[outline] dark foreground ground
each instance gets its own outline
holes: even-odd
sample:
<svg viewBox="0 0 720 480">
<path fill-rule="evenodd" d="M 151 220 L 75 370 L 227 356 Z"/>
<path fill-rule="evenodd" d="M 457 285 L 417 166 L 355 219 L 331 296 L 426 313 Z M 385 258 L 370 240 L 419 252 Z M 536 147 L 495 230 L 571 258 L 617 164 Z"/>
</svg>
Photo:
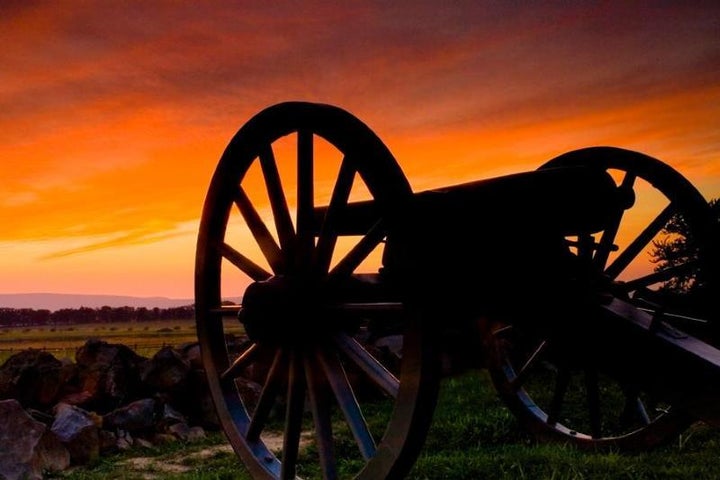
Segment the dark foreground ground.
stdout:
<svg viewBox="0 0 720 480">
<path fill-rule="evenodd" d="M 408 479 L 544 479 L 561 480 L 604 479 L 608 480 L 681 479 L 720 479 L 720 430 L 697 424 L 671 443 L 651 452 L 635 454 L 581 452 L 563 445 L 539 445 L 519 429 L 514 419 L 497 399 L 484 371 L 480 371 L 445 380 L 431 431 L 421 455 Z M 249 478 L 221 434 L 210 434 L 206 439 L 190 444 L 179 442 L 160 447 L 137 449 L 103 458 L 93 465 L 73 469 L 53 477 L 72 480 L 143 479 L 245 479 Z"/>
</svg>

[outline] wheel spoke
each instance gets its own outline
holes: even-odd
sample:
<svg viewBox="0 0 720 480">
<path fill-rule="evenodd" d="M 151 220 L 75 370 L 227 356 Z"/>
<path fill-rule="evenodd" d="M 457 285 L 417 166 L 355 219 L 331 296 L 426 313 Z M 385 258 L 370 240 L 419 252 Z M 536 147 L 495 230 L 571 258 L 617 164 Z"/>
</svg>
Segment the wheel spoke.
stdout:
<svg viewBox="0 0 720 480">
<path fill-rule="evenodd" d="M 271 276 L 271 274 L 251 260 L 227 244 L 223 242 L 220 247 L 220 252 L 223 257 L 255 281 L 265 280 Z"/>
<path fill-rule="evenodd" d="M 547 346 L 547 341 L 543 340 L 536 348 L 531 354 L 519 371 L 517 372 L 516 376 L 510 383 L 511 387 L 516 390 L 520 388 L 527 378 L 533 365 L 541 356 L 541 355 Z"/>
<path fill-rule="evenodd" d="M 610 278 L 614 279 L 627 268 L 627 267 L 641 252 L 645 247 L 665 226 L 676 211 L 674 204 L 670 203 L 626 248 L 608 267 L 605 272 Z"/>
<path fill-rule="evenodd" d="M 553 425 L 559 420 L 566 393 L 571 379 L 571 373 L 569 367 L 563 366 L 559 369 L 552 400 L 548 410 L 547 423 Z"/>
<path fill-rule="evenodd" d="M 697 267 L 697 261 L 690 261 L 684 264 L 671 267 L 626 282 L 620 286 L 627 292 L 631 292 L 639 289 L 645 287 L 662 282 L 667 281 L 673 278 L 681 276 L 691 272 Z"/>
<path fill-rule="evenodd" d="M 297 148 L 297 230 L 298 252 L 297 258 L 299 263 L 298 267 L 303 270 L 309 267 L 314 247 L 314 235 L 313 231 L 314 215 L 313 163 L 313 134 L 309 131 L 302 130 L 298 131 Z"/>
<path fill-rule="evenodd" d="M 633 424 L 634 420 L 638 420 L 644 425 L 649 425 L 651 421 L 644 403 L 641 399 L 636 391 L 626 392 L 625 403 L 621 418 L 629 425 Z"/>
<path fill-rule="evenodd" d="M 287 252 L 291 252 L 294 243 L 295 233 L 292 221 L 273 152 L 271 146 L 267 145 L 260 154 L 260 161 L 275 222 L 276 228 L 282 249 Z"/>
<path fill-rule="evenodd" d="M 254 442 L 258 440 L 273 407 L 277 396 L 280 392 L 280 388 L 282 384 L 282 376 L 285 372 L 286 368 L 286 363 L 285 356 L 282 350 L 277 350 L 268 373 L 254 412 L 249 424 L 246 435 L 246 439 L 250 442 Z"/>
<path fill-rule="evenodd" d="M 502 338 L 507 336 L 512 333 L 514 329 L 513 325 L 507 324 L 508 325 L 503 325 L 499 327 L 495 328 L 491 331 L 491 335 L 495 338 Z"/>
<path fill-rule="evenodd" d="M 330 415 L 330 393 L 328 384 L 322 375 L 318 375 L 320 368 L 315 359 L 309 356 L 305 356 L 305 371 L 309 394 L 310 406 L 313 417 L 320 464 L 324 480 L 333 480 L 337 478 L 332 431 L 332 425 Z"/>
<path fill-rule="evenodd" d="M 296 467 L 298 457 L 303 415 L 305 402 L 306 388 L 303 371 L 303 361 L 299 351 L 290 351 L 287 399 L 283 446 L 281 478 L 284 480 L 290 480 L 295 479 Z"/>
<path fill-rule="evenodd" d="M 242 187 L 238 186 L 236 194 L 235 202 L 269 264 L 275 273 L 282 273 L 284 269 L 284 260 L 280 249 L 250 200 Z"/>
<path fill-rule="evenodd" d="M 646 408 L 644 403 L 640 397 L 636 395 L 635 400 L 636 410 L 639 417 L 643 423 L 643 424 L 648 425 L 652 422 L 647 412 L 647 408 Z"/>
<path fill-rule="evenodd" d="M 360 452 L 365 460 L 372 458 L 376 450 L 376 446 L 367 424 L 364 418 L 358 402 L 350 384 L 345 371 L 336 354 L 329 354 L 322 351 L 318 351 L 318 358 L 348 425 L 358 445 Z"/>
<path fill-rule="evenodd" d="M 352 187 L 355 174 L 355 169 L 351 161 L 344 157 L 340 169 L 322 225 L 317 245 L 316 254 L 316 267 L 319 273 L 323 274 L 327 273 L 330 265 L 337 238 L 337 234 L 333 230 L 335 218 L 347 204 Z"/>
<path fill-rule="evenodd" d="M 336 344 L 345 355 L 368 376 L 368 378 L 386 393 L 396 399 L 399 389 L 399 380 L 389 371 L 356 340 L 350 336 L 344 333 L 340 333 L 335 338 Z"/>
<path fill-rule="evenodd" d="M 610 253 L 613 247 L 618 230 L 624 214 L 624 209 L 619 206 L 617 212 L 615 212 L 615 216 L 604 230 L 593 259 L 596 267 L 601 270 L 605 269 Z M 626 172 L 619 188 L 626 192 L 632 191 L 634 183 L 637 177 L 634 173 Z"/>
<path fill-rule="evenodd" d="M 595 368 L 587 368 L 585 372 L 585 382 L 587 398 L 591 434 L 593 438 L 601 438 L 601 427 L 600 404 L 599 382 L 598 373 Z"/>
<path fill-rule="evenodd" d="M 384 223 L 381 219 L 373 225 L 367 233 L 334 267 L 329 273 L 329 278 L 332 280 L 348 276 L 353 272 L 382 241 L 385 237 L 385 232 Z"/>
<path fill-rule="evenodd" d="M 253 343 L 239 356 L 234 360 L 230 367 L 223 371 L 220 377 L 222 381 L 226 381 L 231 380 L 239 376 L 240 372 L 256 358 L 259 351 L 259 346 L 257 343 Z"/>
</svg>

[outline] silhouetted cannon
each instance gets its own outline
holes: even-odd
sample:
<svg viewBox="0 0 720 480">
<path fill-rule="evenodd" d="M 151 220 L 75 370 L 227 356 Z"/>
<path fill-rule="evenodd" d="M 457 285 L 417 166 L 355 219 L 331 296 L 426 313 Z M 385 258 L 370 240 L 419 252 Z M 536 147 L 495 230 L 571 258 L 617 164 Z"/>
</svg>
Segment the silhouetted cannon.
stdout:
<svg viewBox="0 0 720 480">
<path fill-rule="evenodd" d="M 703 196 L 674 169 L 644 154 L 611 147 L 586 148 L 561 155 L 534 171 L 414 193 L 390 151 L 368 127 L 347 112 L 330 105 L 285 102 L 258 113 L 237 132 L 219 162 L 206 197 L 198 239 L 196 261 L 196 312 L 204 363 L 218 415 L 233 448 L 255 478 L 398 478 L 406 474 L 421 449 L 434 409 L 440 375 L 439 342 L 451 330 L 473 341 L 467 355 L 475 355 L 488 367 L 499 394 L 516 416 L 537 435 L 594 447 L 648 448 L 677 434 L 697 418 L 716 422 L 720 355 L 718 350 L 716 222 Z M 232 334 L 246 332 L 249 340 L 238 348 Z M 222 300 L 242 296 L 241 307 Z"/>
</svg>

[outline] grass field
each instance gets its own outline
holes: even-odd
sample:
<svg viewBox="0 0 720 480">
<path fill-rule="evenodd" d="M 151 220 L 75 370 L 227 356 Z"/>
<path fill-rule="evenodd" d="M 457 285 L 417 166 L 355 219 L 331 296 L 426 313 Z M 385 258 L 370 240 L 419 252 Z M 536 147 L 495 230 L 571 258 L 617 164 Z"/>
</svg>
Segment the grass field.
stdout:
<svg viewBox="0 0 720 480">
<path fill-rule="evenodd" d="M 431 430 L 422 452 L 408 478 L 416 480 L 515 479 L 582 480 L 720 479 L 720 430 L 697 424 L 668 445 L 650 452 L 635 454 L 582 452 L 566 446 L 537 444 L 517 426 L 515 419 L 498 400 L 484 370 L 445 380 Z M 74 468 L 48 477 L 71 480 L 144 479 L 201 480 L 250 478 L 220 433 L 215 433 L 197 444 L 178 443 L 144 449 L 139 448 L 120 454 L 105 456 L 92 465 Z M 44 348 L 60 357 L 72 357 L 76 348 L 93 337 L 113 343 L 127 344 L 145 356 L 151 356 L 162 344 L 177 345 L 196 340 L 194 320 L 170 320 L 127 324 L 91 324 L 56 327 L 29 327 L 0 329 L 0 364 L 13 352 L 26 348 Z M 340 463 L 340 470 L 356 471 L 353 466 Z M 316 478 L 312 472 L 302 478 Z"/>
<path fill-rule="evenodd" d="M 178 346 L 183 343 L 197 341 L 194 320 L 182 319 L 180 320 L 170 320 L 128 323 L 99 323 L 56 326 L 37 326 L 0 328 L 0 364 L 17 351 L 29 348 L 43 349 L 52 353 L 58 358 L 68 357 L 74 358 L 75 350 L 91 338 L 98 338 L 109 343 L 122 343 L 132 348 L 141 355 L 150 356 L 164 345 Z"/>
<path fill-rule="evenodd" d="M 537 444 L 517 426 L 515 420 L 497 399 L 485 372 L 480 371 L 445 380 L 431 430 L 422 453 L 408 478 L 415 480 L 518 479 L 583 480 L 720 479 L 720 431 L 699 424 L 694 426 L 674 442 L 650 452 L 635 454 L 581 452 L 566 446 Z M 187 445 L 179 443 L 147 449 L 140 449 L 104 458 L 94 465 L 74 469 L 53 477 L 70 480 L 143 479 L 203 480 L 218 479 L 250 479 L 221 434 L 213 434 L 200 443 Z M 315 478 L 311 473 L 303 478 Z"/>
</svg>

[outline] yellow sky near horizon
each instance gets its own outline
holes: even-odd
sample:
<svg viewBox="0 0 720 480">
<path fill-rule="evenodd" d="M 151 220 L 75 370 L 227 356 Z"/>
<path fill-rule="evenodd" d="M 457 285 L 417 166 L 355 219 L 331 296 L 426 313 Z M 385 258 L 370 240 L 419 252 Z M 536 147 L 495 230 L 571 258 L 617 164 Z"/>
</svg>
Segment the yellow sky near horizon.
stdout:
<svg viewBox="0 0 720 480">
<path fill-rule="evenodd" d="M 468 1 L 440 7 L 436 2 L 363 3 L 343 6 L 321 2 L 274 2 L 273 6 L 233 6 L 223 2 L 162 2 L 114 3 L 92 8 L 80 1 L 0 3 L 0 125 L 0 157 L 4 162 L 0 207 L 0 293 L 47 292 L 192 297 L 195 236 L 205 193 L 217 161 L 234 132 L 259 109 L 284 100 L 304 100 L 335 104 L 352 112 L 374 129 L 394 153 L 415 191 L 531 169 L 560 153 L 590 145 L 613 145 L 638 150 L 662 159 L 683 173 L 708 198 L 720 197 L 720 7 L 714 1 L 639 9 L 612 1 L 591 6 L 554 3 L 524 7 Z"/>
</svg>

